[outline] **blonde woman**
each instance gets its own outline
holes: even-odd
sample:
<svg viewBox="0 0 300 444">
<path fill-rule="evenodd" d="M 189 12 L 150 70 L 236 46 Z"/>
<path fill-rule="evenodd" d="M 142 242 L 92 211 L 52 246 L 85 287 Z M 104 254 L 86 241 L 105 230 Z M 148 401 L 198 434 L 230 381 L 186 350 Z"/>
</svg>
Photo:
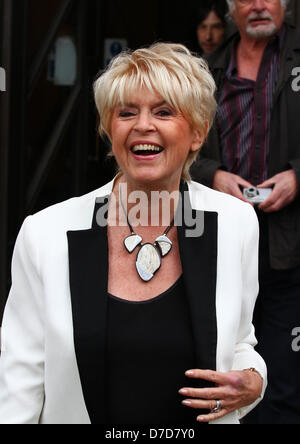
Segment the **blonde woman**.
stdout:
<svg viewBox="0 0 300 444">
<path fill-rule="evenodd" d="M 13 282 L 3 321 L 3 350 L 0 362 L 0 423 L 85 424 L 188 424 L 195 428 L 202 423 L 238 423 L 262 398 L 266 385 L 266 370 L 264 362 L 254 350 L 256 343 L 252 323 L 252 315 L 257 293 L 258 227 L 254 211 L 250 205 L 190 181 L 189 168 L 199 151 L 213 122 L 216 108 L 214 97 L 215 85 L 205 63 L 191 54 L 183 45 L 157 44 L 152 47 L 118 55 L 95 84 L 95 99 L 101 119 L 100 132 L 110 137 L 113 153 L 119 166 L 119 173 L 111 183 L 85 196 L 67 201 L 26 219 L 17 240 L 12 268 Z"/>
</svg>

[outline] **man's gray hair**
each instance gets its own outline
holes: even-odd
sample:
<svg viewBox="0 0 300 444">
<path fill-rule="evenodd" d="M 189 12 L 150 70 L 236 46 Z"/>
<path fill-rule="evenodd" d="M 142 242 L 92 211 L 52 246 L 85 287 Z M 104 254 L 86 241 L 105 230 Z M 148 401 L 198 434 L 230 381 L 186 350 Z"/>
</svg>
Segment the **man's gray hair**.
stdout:
<svg viewBox="0 0 300 444">
<path fill-rule="evenodd" d="M 227 0 L 228 6 L 230 10 L 234 10 L 235 8 L 235 0 Z M 283 7 L 286 7 L 288 5 L 289 1 L 290 0 L 281 0 L 281 3 Z"/>
</svg>

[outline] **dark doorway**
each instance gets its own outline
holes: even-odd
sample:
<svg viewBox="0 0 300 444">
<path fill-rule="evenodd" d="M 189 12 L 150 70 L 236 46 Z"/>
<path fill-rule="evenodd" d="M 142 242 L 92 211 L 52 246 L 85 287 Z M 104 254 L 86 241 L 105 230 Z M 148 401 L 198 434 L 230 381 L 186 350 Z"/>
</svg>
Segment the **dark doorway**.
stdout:
<svg viewBox="0 0 300 444">
<path fill-rule="evenodd" d="M 85 193 L 102 185 L 113 177 L 114 164 L 106 160 L 107 147 L 97 136 L 97 118 L 93 101 L 92 84 L 99 70 L 103 69 L 105 63 L 104 50 L 106 39 L 124 39 L 132 49 L 160 40 L 184 41 L 187 34 L 189 7 L 179 8 L 180 2 L 155 0 L 145 5 L 136 0 L 126 2 L 118 0 L 11 0 L 0 0 L 0 66 L 5 68 L 7 79 L 6 91 L 0 93 L 0 157 L 0 201 L 1 209 L 0 236 L 0 319 L 10 284 L 10 262 L 16 236 L 25 217 L 57 202 Z M 55 84 L 51 79 L 51 53 L 56 41 L 63 36 L 71 39 L 76 49 L 77 61 L 76 81 L 68 86 Z M 190 8 L 195 3 L 191 1 Z"/>
</svg>

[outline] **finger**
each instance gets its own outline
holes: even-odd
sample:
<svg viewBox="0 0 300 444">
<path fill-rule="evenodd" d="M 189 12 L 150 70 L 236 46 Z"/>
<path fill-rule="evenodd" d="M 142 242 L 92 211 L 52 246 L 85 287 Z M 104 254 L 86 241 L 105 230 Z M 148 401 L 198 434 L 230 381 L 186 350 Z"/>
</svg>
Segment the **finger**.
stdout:
<svg viewBox="0 0 300 444">
<path fill-rule="evenodd" d="M 276 212 L 280 210 L 285 206 L 284 203 L 276 202 L 276 203 L 265 208 L 259 208 L 265 213 L 269 213 Z"/>
<path fill-rule="evenodd" d="M 205 415 L 201 415 L 197 417 L 197 421 L 201 423 L 207 423 L 215 421 L 224 417 L 230 413 L 230 412 L 224 409 L 221 409 L 220 411 L 216 413 L 212 413 Z"/>
<path fill-rule="evenodd" d="M 232 195 L 237 198 L 247 203 L 250 203 L 245 197 L 243 193 L 241 191 L 239 187 L 235 187 L 237 188 L 233 191 Z"/>
<path fill-rule="evenodd" d="M 277 200 L 271 199 L 269 199 L 267 200 L 261 204 L 260 204 L 258 208 L 264 212 L 267 212 L 271 207 L 275 205 L 276 201 Z"/>
<path fill-rule="evenodd" d="M 278 211 L 285 207 L 295 200 L 297 194 L 292 192 L 289 188 L 285 188 L 283 187 L 279 184 L 277 184 L 268 200 L 265 201 L 261 206 L 263 211 L 267 212 L 271 212 Z"/>
<path fill-rule="evenodd" d="M 277 189 L 279 188 L 274 188 L 273 192 L 271 194 L 263 203 L 259 205 L 259 209 L 263 210 L 261 211 L 266 211 L 271 207 L 273 206 L 279 201 L 280 197 L 280 190 Z"/>
<path fill-rule="evenodd" d="M 196 369 L 192 370 L 189 370 L 184 374 L 188 377 L 192 379 L 200 379 L 218 384 L 224 384 L 228 382 L 228 377 L 226 373 L 218 372 L 211 370 L 205 370 Z"/>
<path fill-rule="evenodd" d="M 179 394 L 189 398 L 195 398 L 204 400 L 208 400 L 225 399 L 228 395 L 226 389 L 219 387 L 215 387 L 217 388 L 206 388 L 202 389 L 192 388 L 184 388 L 180 390 L 179 389 Z"/>
<path fill-rule="evenodd" d="M 216 401 L 214 400 L 208 400 L 210 401 L 199 399 L 187 399 L 181 402 L 185 406 L 195 409 L 200 409 L 212 411 L 216 406 Z M 224 404 L 223 400 L 222 403 L 223 408 L 225 407 Z"/>
<path fill-rule="evenodd" d="M 256 187 L 258 188 L 266 188 L 273 187 L 276 183 L 275 177 L 271 178 L 265 181 L 261 184 Z"/>
<path fill-rule="evenodd" d="M 231 195 L 232 194 L 235 197 L 253 206 L 254 206 L 244 195 L 244 194 L 240 187 L 242 186 L 244 188 L 251 188 L 252 186 L 251 184 L 245 181 L 243 181 L 243 185 L 240 183 L 236 183 L 236 185 L 232 191 Z"/>
<path fill-rule="evenodd" d="M 252 184 L 240 176 L 237 176 L 237 181 L 238 185 L 243 187 L 244 188 L 249 188 L 253 187 L 253 184 Z"/>
<path fill-rule="evenodd" d="M 284 199 L 280 198 L 282 199 L 276 198 L 278 199 L 274 199 L 266 201 L 259 206 L 259 209 L 266 213 L 275 212 L 273 211 L 278 211 L 286 205 L 288 204 L 286 203 L 285 205 Z"/>
</svg>

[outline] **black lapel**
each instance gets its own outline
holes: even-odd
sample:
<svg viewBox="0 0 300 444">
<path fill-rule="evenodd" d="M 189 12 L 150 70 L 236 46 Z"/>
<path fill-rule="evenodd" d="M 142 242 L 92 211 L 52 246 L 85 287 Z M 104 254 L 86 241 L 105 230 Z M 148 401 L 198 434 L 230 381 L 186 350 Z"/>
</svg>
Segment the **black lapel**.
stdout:
<svg viewBox="0 0 300 444">
<path fill-rule="evenodd" d="M 191 312 L 192 323 L 196 350 L 196 362 L 197 368 L 207 370 L 216 370 L 217 332 L 216 300 L 217 256 L 218 214 L 213 212 L 204 212 L 192 210 L 187 185 L 183 185 L 181 189 L 184 193 L 183 200 L 184 204 L 182 207 L 185 215 L 182 216 L 183 224 L 178 227 L 178 238 L 183 271 L 184 281 Z M 202 233 L 196 237 L 188 237 L 187 234 L 191 227 L 186 224 L 188 214 L 193 214 L 193 220 L 204 221 L 204 228 Z M 208 382 L 204 382 L 203 386 L 208 386 Z"/>
<path fill-rule="evenodd" d="M 105 371 L 106 323 L 108 270 L 108 253 L 107 228 L 98 226 L 96 222 L 97 210 L 105 204 L 109 199 L 96 203 L 92 230 L 68 232 L 69 252 L 70 283 L 73 319 L 75 350 L 85 402 L 92 424 L 104 424 L 106 420 L 106 414 Z"/>
</svg>

